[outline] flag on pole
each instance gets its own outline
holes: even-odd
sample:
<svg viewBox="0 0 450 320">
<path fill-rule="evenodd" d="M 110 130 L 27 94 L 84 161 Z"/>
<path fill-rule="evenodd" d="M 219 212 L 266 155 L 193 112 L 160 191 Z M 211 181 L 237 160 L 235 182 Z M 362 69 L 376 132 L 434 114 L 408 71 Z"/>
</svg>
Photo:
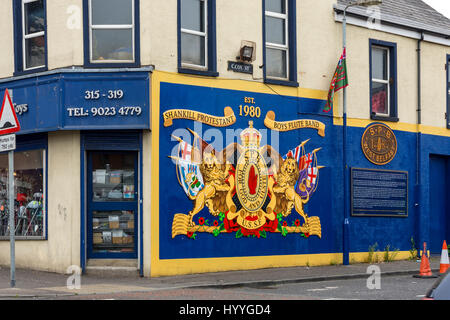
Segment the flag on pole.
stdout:
<svg viewBox="0 0 450 320">
<path fill-rule="evenodd" d="M 332 109 L 333 103 L 334 93 L 343 88 L 347 87 L 348 85 L 347 69 L 346 62 L 346 49 L 344 48 L 343 52 L 339 61 L 331 82 L 328 94 L 327 102 L 322 112 L 328 112 Z"/>
</svg>

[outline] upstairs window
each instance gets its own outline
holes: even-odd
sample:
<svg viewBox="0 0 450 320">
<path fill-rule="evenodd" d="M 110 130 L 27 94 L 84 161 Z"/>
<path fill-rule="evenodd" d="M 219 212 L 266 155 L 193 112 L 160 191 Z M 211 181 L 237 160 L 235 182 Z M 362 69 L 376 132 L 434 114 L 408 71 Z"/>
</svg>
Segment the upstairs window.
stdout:
<svg viewBox="0 0 450 320">
<path fill-rule="evenodd" d="M 382 41 L 372 40 L 370 42 L 370 93 L 371 119 L 377 120 L 394 121 L 398 121 L 397 114 L 397 92 L 396 69 L 396 44 Z"/>
<path fill-rule="evenodd" d="M 15 69 L 16 73 L 25 73 L 42 71 L 46 69 L 47 62 L 46 41 L 46 13 L 45 6 L 46 4 L 44 0 L 16 0 L 14 3 L 14 14 L 16 22 L 14 26 L 15 32 Z"/>
<path fill-rule="evenodd" d="M 389 82 L 390 78 L 389 57 L 389 48 L 378 47 L 372 46 L 372 89 L 371 94 L 372 110 L 376 115 L 380 115 L 387 116 L 390 114 L 390 87 Z"/>
<path fill-rule="evenodd" d="M 266 0 L 265 17 L 266 54 L 266 77 L 273 78 L 287 79 L 289 75 L 288 65 L 289 63 L 288 55 L 289 51 L 288 39 L 289 35 L 288 30 L 288 15 L 287 0 Z"/>
<path fill-rule="evenodd" d="M 264 33 L 264 74 L 265 82 L 280 84 L 297 86 L 296 69 L 296 26 L 295 19 L 296 15 L 295 0 L 264 0 L 264 19 L 263 23 Z"/>
<path fill-rule="evenodd" d="M 179 72 L 216 76 L 216 63 L 215 59 L 216 54 L 215 41 L 215 0 L 179 0 L 178 3 L 179 28 L 178 37 L 179 38 L 178 59 Z"/>
<path fill-rule="evenodd" d="M 110 65 L 114 67 L 118 65 L 130 66 L 134 66 L 138 64 L 138 33 L 136 20 L 138 19 L 138 1 L 134 0 L 85 0 L 85 14 L 88 20 L 85 29 L 85 48 L 89 48 L 85 55 L 86 65 L 101 66 Z"/>
<path fill-rule="evenodd" d="M 207 30 L 207 1 L 203 0 L 181 0 L 181 62 L 183 66 L 190 67 L 197 67 L 201 69 L 207 69 L 207 45 L 208 41 Z"/>
</svg>

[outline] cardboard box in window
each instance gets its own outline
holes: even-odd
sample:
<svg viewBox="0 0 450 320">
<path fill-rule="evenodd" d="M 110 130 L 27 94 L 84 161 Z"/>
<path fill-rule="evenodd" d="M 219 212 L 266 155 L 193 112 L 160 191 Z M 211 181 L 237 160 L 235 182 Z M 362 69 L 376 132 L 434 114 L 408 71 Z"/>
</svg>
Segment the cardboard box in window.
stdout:
<svg viewBox="0 0 450 320">
<path fill-rule="evenodd" d="M 110 176 L 110 183 L 113 184 L 120 184 L 122 179 L 122 171 L 111 171 Z"/>
<path fill-rule="evenodd" d="M 122 244 L 123 242 L 123 236 L 124 234 L 122 230 L 112 231 L 112 243 L 115 244 Z"/>
<path fill-rule="evenodd" d="M 134 229 L 134 220 L 129 220 L 127 224 L 127 227 L 130 229 Z"/>
<path fill-rule="evenodd" d="M 94 234 L 93 232 L 93 243 L 96 244 L 102 244 L 103 242 L 103 240 L 102 233 L 95 232 Z"/>
<path fill-rule="evenodd" d="M 132 244 L 133 242 L 133 236 L 125 234 L 124 235 L 123 239 L 122 237 L 123 244 Z"/>
<path fill-rule="evenodd" d="M 109 216 L 109 228 L 114 229 L 118 229 L 120 226 L 119 220 L 119 216 Z"/>
</svg>

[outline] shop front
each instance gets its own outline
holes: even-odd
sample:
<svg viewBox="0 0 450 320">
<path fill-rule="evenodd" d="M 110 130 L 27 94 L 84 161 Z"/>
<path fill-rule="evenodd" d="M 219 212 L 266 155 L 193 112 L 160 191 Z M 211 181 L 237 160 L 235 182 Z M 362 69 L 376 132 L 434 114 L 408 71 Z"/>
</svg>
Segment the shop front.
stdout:
<svg viewBox="0 0 450 320">
<path fill-rule="evenodd" d="M 71 265 L 80 266 L 85 271 L 94 266 L 132 266 L 148 277 L 194 273 L 276 267 L 341 264 L 347 254 L 350 263 L 366 261 L 370 248 L 376 245 L 382 256 L 386 249 L 395 252 L 395 259 L 410 258 L 411 238 L 417 244 L 427 241 L 432 252 L 438 250 L 449 233 L 448 206 L 449 138 L 445 129 L 414 126 L 402 123 L 384 123 L 361 119 L 348 119 L 347 146 L 343 145 L 343 129 L 337 98 L 332 113 L 323 112 L 327 98 L 327 91 L 268 85 L 251 81 L 197 77 L 144 69 L 120 72 L 75 70 L 70 69 L 0 82 L 0 96 L 7 87 L 12 96 L 22 129 L 18 135 L 15 154 L 16 210 L 16 264 L 20 267 L 65 273 Z M 0 190 L 0 264 L 9 265 L 6 192 Z M 0 186 L 7 182 L 7 160 L 5 154 L 0 154 Z M 345 190 L 343 154 L 347 156 L 348 190 Z"/>
<path fill-rule="evenodd" d="M 124 72 L 73 70 L 64 69 L 2 82 L 0 86 L 0 96 L 7 88 L 11 95 L 21 128 L 18 134 L 15 161 L 17 262 L 19 266 L 63 272 L 71 265 L 81 266 L 84 271 L 91 261 L 104 262 L 128 260 L 138 269 L 142 270 L 142 179 L 143 133 L 149 131 L 150 70 L 144 69 Z M 6 192 L 3 188 L 0 210 L 2 214 L 0 237 L 8 241 Z M 7 179 L 7 154 L 0 154 L 2 185 Z M 9 258 L 5 253 L 0 257 L 2 264 L 8 264 Z M 8 245 L 5 240 L 0 246 Z"/>
</svg>

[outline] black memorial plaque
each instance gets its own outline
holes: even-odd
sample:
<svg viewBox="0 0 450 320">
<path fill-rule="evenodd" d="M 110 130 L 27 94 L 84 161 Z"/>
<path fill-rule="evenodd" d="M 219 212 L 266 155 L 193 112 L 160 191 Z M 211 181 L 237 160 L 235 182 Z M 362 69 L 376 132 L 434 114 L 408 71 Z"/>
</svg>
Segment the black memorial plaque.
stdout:
<svg viewBox="0 0 450 320">
<path fill-rule="evenodd" d="M 351 216 L 385 216 L 408 217 L 408 172 L 404 171 L 381 170 L 373 169 L 351 168 Z"/>
</svg>

